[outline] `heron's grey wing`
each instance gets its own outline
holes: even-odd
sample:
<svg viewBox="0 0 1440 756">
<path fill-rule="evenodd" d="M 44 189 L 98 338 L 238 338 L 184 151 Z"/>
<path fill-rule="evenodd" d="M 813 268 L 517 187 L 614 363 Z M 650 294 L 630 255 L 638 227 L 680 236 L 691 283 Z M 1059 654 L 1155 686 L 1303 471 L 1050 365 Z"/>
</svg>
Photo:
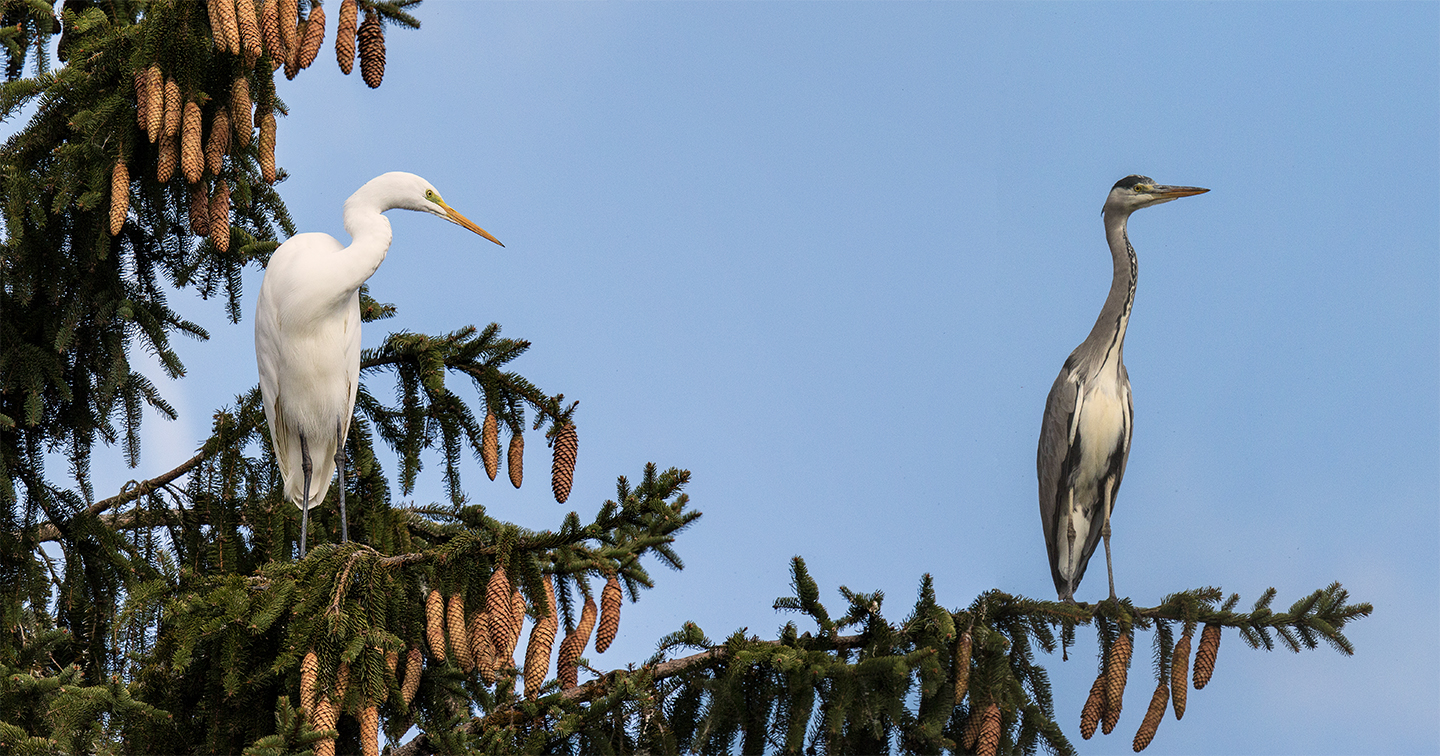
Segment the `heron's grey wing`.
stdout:
<svg viewBox="0 0 1440 756">
<path fill-rule="evenodd" d="M 1037 476 L 1039 483 L 1039 504 L 1048 555 L 1058 591 L 1062 582 L 1058 570 L 1058 549 L 1056 540 L 1059 536 L 1059 501 L 1068 475 L 1072 433 L 1079 388 L 1073 369 L 1072 360 L 1067 360 L 1052 386 L 1047 399 L 1037 453 Z"/>
</svg>

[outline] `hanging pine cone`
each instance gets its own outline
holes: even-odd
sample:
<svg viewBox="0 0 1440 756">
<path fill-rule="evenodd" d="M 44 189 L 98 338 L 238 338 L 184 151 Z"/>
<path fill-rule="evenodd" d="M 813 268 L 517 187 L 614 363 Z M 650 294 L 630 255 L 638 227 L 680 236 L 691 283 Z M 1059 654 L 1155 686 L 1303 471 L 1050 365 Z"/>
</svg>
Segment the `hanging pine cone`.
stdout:
<svg viewBox="0 0 1440 756">
<path fill-rule="evenodd" d="M 331 703 L 328 697 L 321 696 L 316 705 L 312 719 L 313 730 L 336 730 L 339 712 L 337 707 Z M 335 756 L 336 741 L 332 737 L 315 742 L 315 756 Z"/>
<path fill-rule="evenodd" d="M 211 175 L 219 175 L 223 165 L 223 159 L 228 152 L 231 132 L 228 116 L 225 107 L 219 107 L 212 117 L 210 134 L 205 153 L 207 166 Z"/>
<path fill-rule="evenodd" d="M 426 627 L 428 644 L 433 658 L 442 663 L 446 661 L 445 642 L 443 629 L 444 623 L 444 602 L 438 590 L 432 590 L 429 594 L 426 601 Z"/>
<path fill-rule="evenodd" d="M 214 34 L 215 46 L 217 50 L 223 50 L 235 55 L 241 52 L 239 31 L 234 0 L 209 0 L 207 5 Z"/>
<path fill-rule="evenodd" d="M 486 684 L 494 683 L 496 655 L 489 626 L 489 616 L 487 612 L 475 611 L 470 614 L 468 628 L 468 637 L 471 655 L 475 666 Z"/>
<path fill-rule="evenodd" d="M 262 178 L 268 183 L 273 184 L 277 176 L 275 160 L 276 122 L 273 112 L 267 112 L 261 121 L 259 133 L 259 161 L 262 173 Z"/>
<path fill-rule="evenodd" d="M 293 80 L 300 70 L 301 47 L 303 40 L 306 21 L 300 20 L 292 35 L 292 40 L 285 59 L 285 75 L 288 80 Z"/>
<path fill-rule="evenodd" d="M 369 88 L 377 88 L 381 85 L 385 67 L 385 47 L 383 30 L 378 16 L 373 13 L 367 13 L 365 20 L 360 25 L 357 35 L 362 77 Z"/>
<path fill-rule="evenodd" d="M 157 142 L 159 137 L 162 133 L 164 122 L 164 78 L 158 64 L 152 64 L 147 72 L 146 94 L 148 100 L 146 109 L 147 117 L 146 130 L 151 143 Z"/>
<path fill-rule="evenodd" d="M 182 103 L 178 84 L 172 79 L 166 79 L 164 97 L 164 122 L 162 138 L 177 136 L 180 127 Z"/>
<path fill-rule="evenodd" d="M 487 412 L 482 429 L 481 455 L 485 470 L 490 480 L 494 480 L 498 470 L 498 422 L 493 412 Z"/>
<path fill-rule="evenodd" d="M 183 109 L 181 136 L 181 168 L 187 182 L 193 184 L 199 182 L 204 173 L 205 163 L 201 145 L 202 127 L 202 117 L 200 107 L 194 102 L 187 102 Z"/>
<path fill-rule="evenodd" d="M 336 31 L 335 50 L 338 64 L 343 73 L 347 75 L 351 73 L 356 55 L 356 38 L 358 7 L 356 0 L 343 0 L 338 14 Z"/>
<path fill-rule="evenodd" d="M 511 588 L 507 575 L 503 566 L 497 566 L 488 580 L 486 589 L 485 608 L 487 612 L 503 614 L 508 620 L 509 597 Z M 499 640 L 494 638 L 492 633 L 492 640 Z"/>
<path fill-rule="evenodd" d="M 279 26 L 278 15 L 278 0 L 270 0 L 264 3 L 260 13 L 260 25 L 262 38 L 266 52 L 270 60 L 272 71 L 282 63 L 287 53 Z"/>
<path fill-rule="evenodd" d="M 1171 694 L 1173 701 L 1173 709 L 1177 720 L 1182 719 L 1186 707 L 1189 664 L 1189 654 L 1191 646 L 1191 632 L 1189 627 L 1176 644 L 1172 658 L 1171 685 Z"/>
<path fill-rule="evenodd" d="M 244 62 L 247 69 L 253 66 L 255 62 L 263 53 L 261 34 L 253 0 L 235 0 L 235 4 L 241 50 L 244 57 Z"/>
<path fill-rule="evenodd" d="M 360 736 L 363 756 L 379 756 L 380 752 L 378 740 L 378 708 L 372 704 L 368 704 L 361 709 L 358 717 L 360 725 Z"/>
<path fill-rule="evenodd" d="M 601 596 L 600 611 L 595 647 L 598 654 L 606 651 L 613 641 L 618 631 L 623 598 L 621 589 L 618 579 L 613 574 L 608 577 Z"/>
<path fill-rule="evenodd" d="M 275 0 L 277 12 L 276 18 L 280 42 L 280 60 L 287 60 L 298 42 L 294 35 L 298 24 L 298 11 L 297 0 Z"/>
<path fill-rule="evenodd" d="M 981 726 L 977 741 L 977 748 L 976 753 L 982 756 L 995 756 L 1000 741 L 1002 720 L 1000 710 L 997 704 L 991 702 L 983 711 Z"/>
<path fill-rule="evenodd" d="M 149 78 L 148 70 L 137 70 L 132 77 L 136 96 L 136 115 L 138 128 L 149 132 L 149 120 L 148 116 L 149 106 L 148 84 Z"/>
<path fill-rule="evenodd" d="M 392 678 L 395 678 L 397 670 L 399 654 L 397 650 L 390 650 L 385 652 L 385 660 L 387 671 Z"/>
<path fill-rule="evenodd" d="M 1146 714 L 1132 744 L 1133 750 L 1138 753 L 1146 748 L 1152 740 L 1164 715 L 1170 694 L 1168 682 L 1161 680 L 1154 693 Z"/>
<path fill-rule="evenodd" d="M 157 160 L 157 181 L 162 184 L 167 182 L 173 177 L 178 164 L 179 142 L 178 135 L 169 135 L 161 138 Z"/>
<path fill-rule="evenodd" d="M 325 15 L 322 7 L 318 5 L 312 5 L 311 11 L 306 21 L 300 43 L 298 66 L 301 69 L 307 69 L 312 64 L 323 44 L 325 29 Z"/>
<path fill-rule="evenodd" d="M 194 184 L 191 188 L 191 198 L 189 219 L 192 233 L 198 237 L 208 236 L 210 223 L 209 216 L 209 201 L 205 183 L 201 182 Z"/>
<path fill-rule="evenodd" d="M 111 196 L 111 202 L 109 214 L 109 233 L 113 236 L 118 235 L 123 227 L 128 211 L 129 177 L 128 168 L 123 159 L 118 159 L 112 169 Z"/>
<path fill-rule="evenodd" d="M 220 253 L 228 252 L 230 239 L 230 229 L 229 218 L 230 202 L 228 185 L 223 180 L 217 182 L 210 201 L 210 239 Z"/>
<path fill-rule="evenodd" d="M 576 426 L 567 423 L 558 433 L 554 443 L 552 469 L 552 492 L 557 503 L 563 503 L 568 499 L 572 486 L 578 443 Z"/>
<path fill-rule="evenodd" d="M 1103 671 L 1097 676 L 1081 713 L 1081 733 L 1083 738 L 1087 740 L 1092 737 L 1104 713 L 1105 703 L 1105 685 L 1106 675 Z"/>
<path fill-rule="evenodd" d="M 1216 624 L 1208 624 L 1204 627 L 1196 653 L 1194 667 L 1194 677 L 1193 681 L 1195 689 L 1203 689 L 1211 679 L 1214 669 L 1221 637 L 1221 627 Z"/>
<path fill-rule="evenodd" d="M 510 481 L 515 488 L 520 488 L 523 480 L 523 456 L 524 442 L 522 433 L 516 432 L 511 437 L 509 444 L 507 456 L 507 464 Z"/>
<path fill-rule="evenodd" d="M 316 705 L 316 680 L 318 672 L 318 659 L 313 649 L 306 653 L 301 663 L 300 694 L 300 705 L 314 714 Z"/>
<path fill-rule="evenodd" d="M 547 575 L 543 579 L 546 595 L 547 615 L 537 620 L 532 630 L 526 651 L 524 669 L 525 697 L 534 701 L 548 674 L 551 654 L 558 626 L 557 606 L 551 577 Z"/>
<path fill-rule="evenodd" d="M 239 75 L 233 81 L 230 93 L 230 114 L 235 135 L 241 147 L 248 147 L 252 139 L 252 104 L 249 94 L 248 79 L 243 75 Z M 241 0 L 242 3 L 250 0 Z"/>
<path fill-rule="evenodd" d="M 596 621 L 596 605 L 593 599 L 587 596 L 582 611 L 581 617 L 575 628 L 567 634 L 561 644 L 557 658 L 557 673 L 562 689 L 566 690 L 576 687 L 578 683 L 578 661 L 588 643 L 590 635 Z"/>
<path fill-rule="evenodd" d="M 345 696 L 348 691 L 348 687 L 350 675 L 350 667 L 348 662 L 341 661 L 337 669 L 336 678 L 333 688 L 333 694 L 337 709 L 343 709 Z"/>
<path fill-rule="evenodd" d="M 970 631 L 966 630 L 957 640 L 955 652 L 953 677 L 954 685 L 954 705 L 959 706 L 963 701 L 968 689 L 973 639 Z"/>
<path fill-rule="evenodd" d="M 411 647 L 408 652 L 404 677 L 401 687 L 402 699 L 407 706 L 412 702 L 420 684 L 422 669 L 422 653 L 419 647 Z"/>
<path fill-rule="evenodd" d="M 473 673 L 475 667 L 471 652 L 465 620 L 465 608 L 463 599 L 458 593 L 451 596 L 448 601 L 447 622 L 451 653 L 463 671 L 467 673 Z"/>
<path fill-rule="evenodd" d="M 512 587 L 511 600 L 511 628 L 513 635 L 508 634 L 502 656 L 503 660 L 507 660 L 512 667 L 514 662 L 514 655 L 518 642 L 526 613 L 526 606 L 525 601 L 518 587 Z"/>
<path fill-rule="evenodd" d="M 1110 648 L 1105 667 L 1106 683 L 1104 716 L 1102 722 L 1102 731 L 1107 735 L 1111 733 L 1116 725 L 1123 706 L 1123 696 L 1128 674 L 1128 668 L 1133 649 L 1133 640 L 1129 632 L 1122 631 Z"/>
</svg>

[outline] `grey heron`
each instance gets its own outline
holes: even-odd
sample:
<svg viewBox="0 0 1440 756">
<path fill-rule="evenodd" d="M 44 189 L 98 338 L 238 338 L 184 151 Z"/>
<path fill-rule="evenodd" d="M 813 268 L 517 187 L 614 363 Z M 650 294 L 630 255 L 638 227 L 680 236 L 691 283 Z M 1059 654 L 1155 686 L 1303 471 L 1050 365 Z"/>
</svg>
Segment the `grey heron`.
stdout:
<svg viewBox="0 0 1440 756">
<path fill-rule="evenodd" d="M 1209 191 L 1198 187 L 1157 185 L 1152 178 L 1132 174 L 1115 183 L 1103 207 L 1104 226 L 1113 261 L 1113 279 L 1106 300 L 1089 335 L 1067 358 L 1047 397 L 1037 454 L 1040 514 L 1054 583 L 1060 600 L 1071 602 L 1099 540 L 1104 540 L 1111 601 L 1116 599 L 1110 548 L 1110 518 L 1130 450 L 1133 414 L 1130 383 L 1123 361 L 1123 344 L 1135 294 L 1137 269 L 1136 256 L 1127 236 L 1127 220 L 1135 210 Z"/>
</svg>

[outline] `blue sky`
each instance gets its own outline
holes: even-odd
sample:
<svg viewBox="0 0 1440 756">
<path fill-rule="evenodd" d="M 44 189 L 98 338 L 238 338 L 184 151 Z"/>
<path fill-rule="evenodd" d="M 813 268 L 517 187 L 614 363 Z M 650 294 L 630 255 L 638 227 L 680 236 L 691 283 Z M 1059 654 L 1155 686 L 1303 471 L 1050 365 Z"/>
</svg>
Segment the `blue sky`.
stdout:
<svg viewBox="0 0 1440 756">
<path fill-rule="evenodd" d="M 933 573 L 942 604 L 959 609 L 989 587 L 1039 597 L 1053 596 L 1037 511 L 1033 456 L 1046 393 L 1067 353 L 1089 332 L 1110 280 L 1099 209 L 1113 181 L 1133 172 L 1213 191 L 1138 213 L 1129 225 L 1141 272 L 1126 353 L 1136 403 L 1133 448 L 1113 524 L 1118 589 L 1148 606 L 1172 591 L 1209 585 L 1240 593 L 1244 607 L 1273 585 L 1282 606 L 1337 579 L 1377 612 L 1349 630 L 1358 654 L 1254 652 L 1228 632 L 1212 686 L 1191 695 L 1185 721 L 1166 720 L 1150 753 L 1423 753 L 1440 751 L 1440 318 L 1440 5 L 1424 3 L 806 4 L 775 3 L 591 4 L 428 2 L 418 10 L 422 31 L 390 31 L 385 85 L 374 92 L 336 70 L 329 53 L 279 92 L 292 108 L 278 138 L 284 196 L 300 229 L 342 235 L 339 205 L 362 182 L 388 169 L 416 171 L 507 246 L 503 250 L 426 216 L 392 211 L 396 242 L 370 287 L 401 314 L 367 330 L 367 346 L 399 328 L 432 332 L 495 321 L 535 346 L 515 367 L 545 389 L 579 400 L 580 459 L 570 503 L 555 505 L 543 480 L 549 453 L 532 440 L 529 485 L 519 492 L 470 466 L 469 489 L 495 516 L 550 528 L 572 507 L 587 515 L 647 461 L 691 469 L 693 502 L 706 516 L 677 543 L 686 571 L 654 570 L 659 586 L 626 609 L 617 646 L 591 663 L 608 669 L 645 658 L 658 637 L 693 619 L 715 639 L 742 627 L 768 638 L 788 619 L 768 607 L 788 590 L 787 559 L 802 554 L 835 608 L 838 586 L 886 592 L 889 616 L 905 616 L 923 572 Z M 180 303 L 213 331 L 210 343 L 181 345 L 191 378 L 168 388 L 184 417 L 150 427 L 141 476 L 185 459 L 207 431 L 210 412 L 255 383 L 250 317 L 262 274 L 248 274 L 244 323 L 225 326 L 219 303 Z M 1138 664 L 1118 734 L 1081 742 L 1077 717 L 1095 668 L 1084 650 L 1068 663 L 1049 659 L 1060 722 L 1083 753 L 1128 750 L 1150 690 L 1148 665 Z M 1098 566 L 1076 595 L 1092 602 L 1106 593 Z M 421 503 L 443 495 L 433 473 L 416 494 Z"/>
</svg>

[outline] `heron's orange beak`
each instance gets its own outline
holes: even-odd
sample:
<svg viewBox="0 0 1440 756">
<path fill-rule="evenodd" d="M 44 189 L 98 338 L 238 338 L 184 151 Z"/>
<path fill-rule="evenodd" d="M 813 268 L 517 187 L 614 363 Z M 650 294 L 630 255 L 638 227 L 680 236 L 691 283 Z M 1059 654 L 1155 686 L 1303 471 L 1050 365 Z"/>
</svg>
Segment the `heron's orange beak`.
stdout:
<svg viewBox="0 0 1440 756">
<path fill-rule="evenodd" d="M 440 202 L 447 214 L 447 219 L 473 232 L 502 247 L 505 247 L 501 242 L 492 235 L 462 215 L 447 204 Z"/>
<path fill-rule="evenodd" d="M 1201 194 L 1209 191 L 1209 189 L 1196 187 L 1159 185 L 1155 187 L 1149 193 L 1154 196 L 1160 197 L 1166 199 L 1170 199 Z"/>
</svg>

